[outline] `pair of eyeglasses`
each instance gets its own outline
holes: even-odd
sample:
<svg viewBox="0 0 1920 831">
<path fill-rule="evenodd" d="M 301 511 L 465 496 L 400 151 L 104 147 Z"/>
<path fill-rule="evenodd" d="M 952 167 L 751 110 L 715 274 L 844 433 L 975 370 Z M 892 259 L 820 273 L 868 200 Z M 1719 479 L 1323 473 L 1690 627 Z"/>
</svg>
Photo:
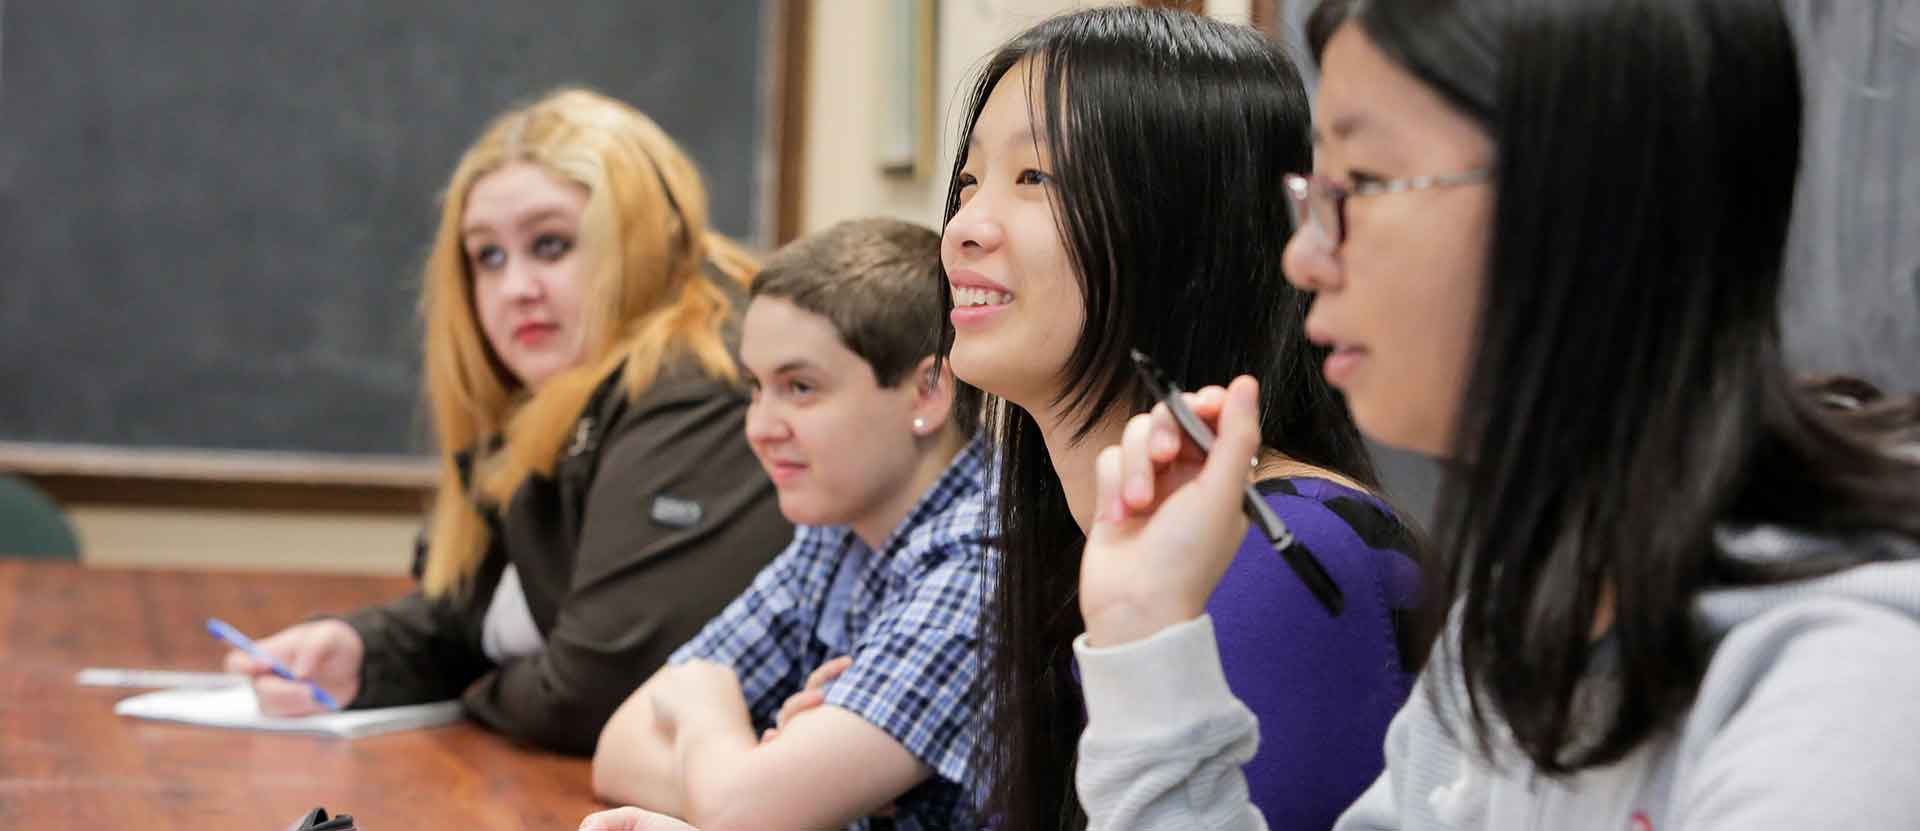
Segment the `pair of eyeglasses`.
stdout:
<svg viewBox="0 0 1920 831">
<path fill-rule="evenodd" d="M 1343 242 L 1346 228 L 1345 213 L 1347 200 L 1353 198 L 1482 183 L 1492 178 L 1492 168 L 1482 168 L 1457 174 L 1413 177 L 1395 180 L 1359 183 L 1347 188 L 1321 175 L 1286 174 L 1283 180 L 1296 230 L 1311 226 L 1319 231 L 1334 249 Z"/>
</svg>

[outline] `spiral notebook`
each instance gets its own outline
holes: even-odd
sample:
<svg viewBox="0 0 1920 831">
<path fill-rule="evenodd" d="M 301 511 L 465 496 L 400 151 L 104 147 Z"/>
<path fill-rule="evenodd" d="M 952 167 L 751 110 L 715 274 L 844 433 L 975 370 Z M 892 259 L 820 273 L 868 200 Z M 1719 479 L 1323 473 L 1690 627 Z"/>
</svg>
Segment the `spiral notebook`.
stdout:
<svg viewBox="0 0 1920 831">
<path fill-rule="evenodd" d="M 170 689 L 129 697 L 117 703 L 113 712 L 123 716 L 223 728 L 324 735 L 350 739 L 396 731 L 423 728 L 453 723 L 463 717 L 460 703 L 456 700 L 383 708 L 345 711 L 293 718 L 268 717 L 260 713 L 252 689 L 244 685 L 209 689 Z"/>
</svg>

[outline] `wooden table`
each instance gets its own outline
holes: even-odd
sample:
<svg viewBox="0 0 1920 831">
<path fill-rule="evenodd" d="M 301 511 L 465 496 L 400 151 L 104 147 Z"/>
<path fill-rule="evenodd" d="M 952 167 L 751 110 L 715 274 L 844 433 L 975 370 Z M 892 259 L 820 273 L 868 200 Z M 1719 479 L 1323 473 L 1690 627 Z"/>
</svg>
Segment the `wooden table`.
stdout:
<svg viewBox="0 0 1920 831">
<path fill-rule="evenodd" d="M 138 691 L 76 686 L 75 672 L 88 666 L 215 670 L 223 650 L 204 633 L 203 619 L 216 614 L 248 633 L 266 634 L 323 611 L 343 611 L 406 592 L 409 582 L 399 578 L 113 570 L 0 559 L 0 829 L 219 829 L 223 831 L 281 831 L 315 805 L 353 814 L 361 827 L 375 831 L 410 829 L 575 829 L 581 818 L 599 807 L 591 797 L 588 761 L 531 750 L 469 723 L 353 740 L 202 728 L 122 718 L 111 713 L 114 701 Z"/>
</svg>

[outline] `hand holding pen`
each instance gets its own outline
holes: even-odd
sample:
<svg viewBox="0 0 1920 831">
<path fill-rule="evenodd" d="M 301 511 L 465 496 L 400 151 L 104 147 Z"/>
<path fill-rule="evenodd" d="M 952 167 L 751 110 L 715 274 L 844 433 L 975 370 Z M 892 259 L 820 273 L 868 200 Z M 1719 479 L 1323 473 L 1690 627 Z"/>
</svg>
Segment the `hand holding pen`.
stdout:
<svg viewBox="0 0 1920 831">
<path fill-rule="evenodd" d="M 1249 482 L 1242 487 L 1242 510 L 1304 586 L 1331 616 L 1338 617 L 1344 606 L 1344 594 L 1316 557 L 1288 528 Z M 1211 452 L 1214 436 L 1208 425 L 1200 420 L 1188 406 L 1179 386 L 1146 355 L 1137 349 L 1131 351 L 1131 358 L 1143 384 L 1160 403 L 1153 409 L 1155 414 L 1164 409 L 1181 433 L 1203 454 Z M 1168 454 L 1178 453 L 1168 441 Z M 1257 468 L 1257 458 L 1250 460 Z"/>
<path fill-rule="evenodd" d="M 262 713 L 273 716 L 298 716 L 330 711 L 354 699 L 358 691 L 364 646 L 355 630 L 342 621 L 327 619 L 298 624 L 255 643 L 218 620 L 209 620 L 208 629 L 215 637 L 236 647 L 225 658 L 226 671 L 249 675 Z"/>
<path fill-rule="evenodd" d="M 1242 376 L 1225 389 L 1210 387 L 1180 397 L 1197 422 L 1216 432 L 1209 451 L 1185 435 L 1165 403 L 1128 421 L 1121 444 L 1103 450 L 1096 464 L 1096 510 L 1082 562 L 1079 599 L 1091 644 L 1100 648 L 1147 638 L 1166 627 L 1199 617 L 1247 533 L 1248 519 L 1243 508 L 1251 462 L 1261 447 L 1257 382 Z"/>
</svg>

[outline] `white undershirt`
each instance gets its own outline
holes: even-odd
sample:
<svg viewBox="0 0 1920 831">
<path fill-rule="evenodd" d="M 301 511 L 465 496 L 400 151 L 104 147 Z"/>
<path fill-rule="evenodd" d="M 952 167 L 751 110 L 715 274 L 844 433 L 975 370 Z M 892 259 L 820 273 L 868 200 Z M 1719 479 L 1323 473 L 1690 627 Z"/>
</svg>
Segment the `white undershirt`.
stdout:
<svg viewBox="0 0 1920 831">
<path fill-rule="evenodd" d="M 484 616 L 482 638 L 483 653 L 496 664 L 514 658 L 537 654 L 544 650 L 544 640 L 531 614 L 520 579 L 514 565 L 508 564 L 503 573 Z"/>
</svg>

